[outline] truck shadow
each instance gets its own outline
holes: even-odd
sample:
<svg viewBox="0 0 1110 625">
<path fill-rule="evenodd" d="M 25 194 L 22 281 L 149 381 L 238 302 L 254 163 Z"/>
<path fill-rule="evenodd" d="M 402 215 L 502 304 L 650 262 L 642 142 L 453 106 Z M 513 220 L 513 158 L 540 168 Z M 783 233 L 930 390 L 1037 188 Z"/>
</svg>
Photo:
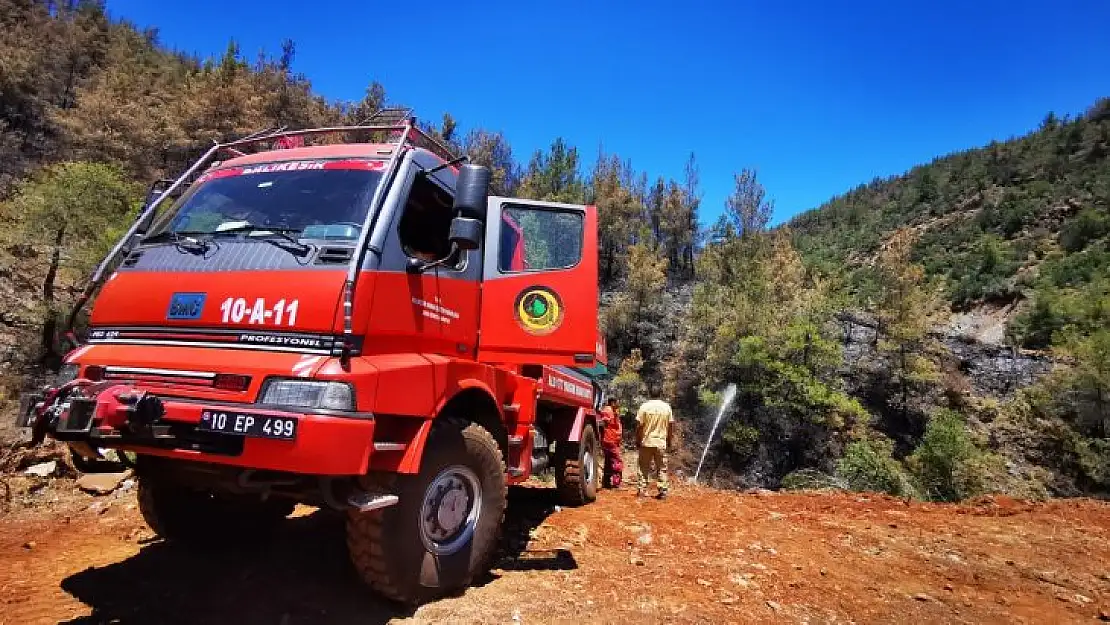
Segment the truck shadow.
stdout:
<svg viewBox="0 0 1110 625">
<path fill-rule="evenodd" d="M 60 588 L 92 608 L 92 614 L 69 623 L 235 623 L 273 623 L 277 625 L 296 625 L 302 623 L 384 623 L 413 613 L 379 597 L 362 584 L 348 560 L 342 516 L 317 510 L 311 514 L 288 519 L 272 539 L 263 544 L 200 550 L 154 540 L 129 559 L 102 567 L 86 569 L 63 580 Z M 564 550 L 549 552 L 528 552 L 527 547 L 530 532 L 555 510 L 555 493 L 545 488 L 510 489 L 510 502 L 496 568 L 505 571 L 577 568 L 573 556 Z M 483 585 L 498 578 L 491 573 L 474 585 Z"/>
<path fill-rule="evenodd" d="M 557 497 L 554 489 L 530 486 L 509 488 L 509 505 L 504 524 L 503 538 L 494 568 L 506 571 L 550 570 L 568 570 L 577 569 L 578 565 L 571 552 L 565 549 L 542 550 L 528 548 L 532 532 L 557 510 Z"/>
</svg>

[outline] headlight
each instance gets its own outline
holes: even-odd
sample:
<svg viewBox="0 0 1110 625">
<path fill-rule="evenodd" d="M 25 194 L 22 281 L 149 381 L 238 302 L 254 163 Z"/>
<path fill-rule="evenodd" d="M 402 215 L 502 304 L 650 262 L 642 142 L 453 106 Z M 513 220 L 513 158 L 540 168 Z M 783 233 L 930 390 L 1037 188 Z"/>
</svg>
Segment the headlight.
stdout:
<svg viewBox="0 0 1110 625">
<path fill-rule="evenodd" d="M 319 381 L 275 379 L 267 381 L 262 391 L 259 403 L 271 405 L 350 411 L 354 410 L 354 400 L 352 388 L 349 384 L 331 381 Z"/>
<path fill-rule="evenodd" d="M 55 377 L 55 384 L 60 386 L 76 379 L 79 371 L 79 365 L 66 363 L 62 365 Z"/>
</svg>

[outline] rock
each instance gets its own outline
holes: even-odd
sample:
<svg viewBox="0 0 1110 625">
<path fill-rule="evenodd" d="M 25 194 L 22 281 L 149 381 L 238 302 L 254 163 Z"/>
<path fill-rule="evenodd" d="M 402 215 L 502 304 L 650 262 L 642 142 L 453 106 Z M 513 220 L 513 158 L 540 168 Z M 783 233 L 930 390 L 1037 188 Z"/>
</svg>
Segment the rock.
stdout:
<svg viewBox="0 0 1110 625">
<path fill-rule="evenodd" d="M 121 484 L 118 490 L 123 491 L 121 492 L 126 492 L 132 489 L 136 483 L 134 479 L 125 479 Z"/>
<path fill-rule="evenodd" d="M 27 550 L 31 550 L 35 548 L 37 544 L 37 543 L 33 541 L 29 541 L 25 543 L 24 542 L 23 548 Z"/>
<path fill-rule="evenodd" d="M 698 584 L 707 587 L 713 585 L 710 581 L 703 579 L 698 578 L 697 581 Z"/>
<path fill-rule="evenodd" d="M 951 591 L 950 592 L 954 590 L 954 588 L 952 584 L 945 584 L 944 586 L 944 590 L 949 591 Z"/>
<path fill-rule="evenodd" d="M 1076 602 L 1083 604 L 1088 604 L 1092 603 L 1092 599 L 1084 595 L 1080 594 L 1076 594 L 1075 597 Z"/>
<path fill-rule="evenodd" d="M 1110 609 L 1104 608 L 1100 608 L 1098 616 L 1099 620 L 1106 622 L 1110 622 Z"/>
<path fill-rule="evenodd" d="M 776 512 L 771 512 L 769 516 L 770 520 L 775 521 L 780 520 L 784 518 L 784 515 L 780 513 Z"/>
<path fill-rule="evenodd" d="M 827 569 L 823 568 L 819 570 L 819 572 L 821 576 L 826 576 L 828 573 Z"/>
<path fill-rule="evenodd" d="M 80 477 L 77 481 L 77 485 L 81 490 L 94 495 L 104 495 L 109 494 L 115 490 L 130 476 L 130 472 L 122 472 L 120 473 L 100 473 L 86 474 Z"/>
<path fill-rule="evenodd" d="M 649 533 L 644 533 L 637 538 L 637 542 L 642 545 L 649 545 L 652 541 L 652 535 Z"/>
<path fill-rule="evenodd" d="M 24 474 L 38 477 L 47 477 L 53 475 L 57 470 L 57 461 L 51 461 L 37 464 L 28 467 L 24 472 Z"/>
<path fill-rule="evenodd" d="M 923 593 L 918 593 L 913 596 L 914 600 L 926 602 L 932 601 L 932 597 L 927 594 Z"/>
<path fill-rule="evenodd" d="M 777 612 L 782 611 L 782 605 L 774 601 L 769 600 L 765 603 L 768 607 Z"/>
</svg>

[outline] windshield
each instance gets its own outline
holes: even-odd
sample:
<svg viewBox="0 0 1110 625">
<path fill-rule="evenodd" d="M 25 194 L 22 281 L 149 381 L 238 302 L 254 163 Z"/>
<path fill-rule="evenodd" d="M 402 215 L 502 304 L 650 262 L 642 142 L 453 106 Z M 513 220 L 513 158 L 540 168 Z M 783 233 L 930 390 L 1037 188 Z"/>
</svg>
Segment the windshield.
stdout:
<svg viewBox="0 0 1110 625">
<path fill-rule="evenodd" d="M 369 207 L 372 194 L 381 177 L 382 161 L 362 160 L 317 161 L 282 162 L 216 170 L 203 175 L 174 207 L 161 216 L 148 233 L 150 237 L 174 233 L 209 234 L 223 231 L 240 232 L 253 227 L 298 234 L 303 238 L 357 238 Z"/>
</svg>

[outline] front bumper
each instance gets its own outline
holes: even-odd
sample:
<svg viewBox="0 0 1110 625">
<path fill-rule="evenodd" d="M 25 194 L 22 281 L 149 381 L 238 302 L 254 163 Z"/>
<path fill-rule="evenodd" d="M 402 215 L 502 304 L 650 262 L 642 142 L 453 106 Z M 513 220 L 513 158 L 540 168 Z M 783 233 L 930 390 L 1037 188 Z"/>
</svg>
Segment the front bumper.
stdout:
<svg viewBox="0 0 1110 625">
<path fill-rule="evenodd" d="M 114 427 L 89 414 L 91 418 L 67 417 L 78 412 L 70 408 L 56 421 L 51 433 L 57 440 L 87 443 L 94 447 L 115 448 L 174 459 L 312 475 L 362 475 L 366 473 L 373 445 L 375 422 L 372 415 L 365 413 L 319 413 L 261 406 L 166 398 L 159 398 L 162 409 L 161 417 L 141 428 Z M 198 428 L 203 410 L 217 410 L 293 418 L 298 421 L 296 439 L 288 441 L 206 431 Z"/>
</svg>

